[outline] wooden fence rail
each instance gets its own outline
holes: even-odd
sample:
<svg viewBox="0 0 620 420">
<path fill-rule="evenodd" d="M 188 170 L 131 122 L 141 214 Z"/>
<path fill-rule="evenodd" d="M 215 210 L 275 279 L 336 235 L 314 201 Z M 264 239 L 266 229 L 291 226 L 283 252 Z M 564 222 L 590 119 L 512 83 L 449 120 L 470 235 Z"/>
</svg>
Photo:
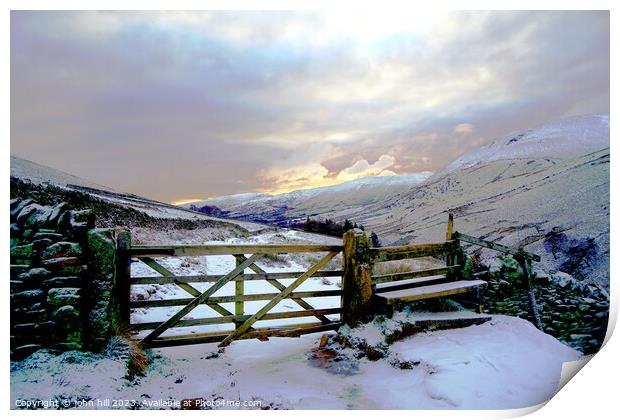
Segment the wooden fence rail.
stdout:
<svg viewBox="0 0 620 420">
<path fill-rule="evenodd" d="M 131 247 L 130 252 L 131 256 L 167 256 L 172 257 L 222 255 L 249 254 L 269 254 L 273 255 L 278 254 L 303 253 L 328 252 L 338 252 L 342 251 L 343 247 L 339 245 L 193 245 L 189 246 L 177 245 L 171 245 L 169 246 L 137 246 Z"/>
<path fill-rule="evenodd" d="M 539 262 L 541 261 L 541 257 L 538 255 L 526 252 L 521 249 L 514 248 L 479 238 L 459 232 L 455 232 L 453 235 L 453 238 L 476 245 L 488 248 L 505 254 L 516 255 L 522 254 L 525 258 L 531 260 Z"/>
<path fill-rule="evenodd" d="M 419 297 L 439 297 L 465 291 L 470 286 L 462 287 L 462 283 L 473 283 L 460 281 L 465 259 L 461 241 L 513 255 L 521 261 L 531 282 L 528 267 L 529 260 L 541 261 L 537 255 L 458 232 L 453 232 L 453 219 L 450 213 L 445 242 L 391 247 L 373 247 L 363 231 L 354 229 L 344 233 L 342 245 L 191 245 L 131 246 L 131 239 L 127 234 L 119 236 L 117 273 L 121 298 L 121 314 L 134 331 L 147 331 L 141 342 L 148 347 L 156 347 L 217 342 L 223 347 L 235 340 L 251 338 L 266 340 L 270 337 L 295 337 L 309 333 L 336 329 L 345 323 L 353 327 L 371 318 L 377 312 L 373 298 L 380 288 L 382 297 L 415 286 L 420 287 Z M 176 275 L 161 264 L 160 259 L 170 257 L 211 256 L 228 255 L 234 258 L 235 267 L 228 273 L 219 275 Z M 256 264 L 264 255 L 290 254 L 294 253 L 325 253 L 320 259 L 305 271 L 269 273 Z M 136 300 L 130 300 L 130 287 L 150 284 L 174 284 L 189 294 L 187 298 Z M 429 268 L 385 274 L 374 273 L 374 265 L 385 262 L 434 256 L 439 264 Z M 177 306 L 177 311 L 166 320 L 132 323 L 130 318 L 131 310 Z M 296 291 L 308 278 L 341 277 L 341 288 L 333 290 Z M 234 323 L 233 330 L 162 336 L 169 329 Z M 255 322 L 297 318 L 314 317 L 320 322 L 257 328 Z M 155 277 L 131 276 L 130 265 L 132 261 L 141 261 L 160 275 Z M 245 293 L 246 281 L 267 281 L 275 290 L 270 293 Z M 340 304 L 333 308 L 314 308 L 305 298 L 340 297 Z M 207 306 L 220 316 L 191 318 L 189 314 L 198 306 Z M 270 312 L 285 299 L 295 302 L 301 309 L 283 312 Z M 264 305 L 252 314 L 246 314 L 244 302 L 266 301 Z M 326 265 L 338 254 L 342 254 L 342 270 L 325 269 Z M 234 285 L 234 295 L 214 296 L 216 292 L 229 283 Z M 211 284 L 205 291 L 198 290 L 192 284 Z M 234 313 L 221 304 L 234 303 Z M 294 279 L 289 285 L 281 284 L 282 279 Z M 340 315 L 337 321 L 327 316 Z"/>
</svg>

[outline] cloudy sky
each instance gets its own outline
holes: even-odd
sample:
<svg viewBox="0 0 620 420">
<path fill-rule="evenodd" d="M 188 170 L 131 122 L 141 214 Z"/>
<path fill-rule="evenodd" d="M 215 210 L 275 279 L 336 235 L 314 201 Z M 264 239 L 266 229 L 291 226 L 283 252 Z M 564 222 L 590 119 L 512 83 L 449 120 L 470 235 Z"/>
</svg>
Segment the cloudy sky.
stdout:
<svg viewBox="0 0 620 420">
<path fill-rule="evenodd" d="M 11 153 L 120 190 L 170 202 L 251 191 L 274 192 L 332 184 L 364 176 L 439 170 L 466 150 L 514 130 L 526 128 L 568 115 L 609 112 L 609 16 L 607 12 L 428 12 L 377 10 L 370 12 L 11 12 Z"/>
</svg>

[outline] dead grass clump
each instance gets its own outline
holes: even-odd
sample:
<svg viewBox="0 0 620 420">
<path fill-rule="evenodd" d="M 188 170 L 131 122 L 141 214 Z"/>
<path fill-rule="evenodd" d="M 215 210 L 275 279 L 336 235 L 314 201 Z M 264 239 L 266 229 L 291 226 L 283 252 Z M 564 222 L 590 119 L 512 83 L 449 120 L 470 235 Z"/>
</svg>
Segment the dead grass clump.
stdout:
<svg viewBox="0 0 620 420">
<path fill-rule="evenodd" d="M 115 327 L 115 335 L 111 338 L 106 352 L 109 357 L 121 360 L 125 362 L 127 372 L 125 379 L 132 380 L 139 376 L 143 376 L 148 366 L 149 361 L 148 357 L 139 341 L 132 339 L 130 327 L 124 325 Z"/>
</svg>

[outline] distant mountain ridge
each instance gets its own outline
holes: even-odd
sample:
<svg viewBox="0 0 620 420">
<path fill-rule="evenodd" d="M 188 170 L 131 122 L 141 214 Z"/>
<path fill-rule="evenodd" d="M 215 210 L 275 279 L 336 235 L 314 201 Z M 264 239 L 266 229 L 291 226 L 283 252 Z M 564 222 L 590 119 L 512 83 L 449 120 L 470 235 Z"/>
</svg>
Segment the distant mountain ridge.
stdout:
<svg viewBox="0 0 620 420">
<path fill-rule="evenodd" d="M 389 176 L 375 176 L 362 178 L 330 186 L 299 190 L 275 195 L 256 193 L 245 193 L 220 197 L 184 204 L 185 208 L 199 208 L 203 206 L 214 206 L 224 211 L 227 217 L 274 224 L 285 225 L 290 221 L 309 216 L 315 216 L 320 217 L 323 213 L 338 210 L 345 210 L 373 204 L 381 201 L 390 196 L 404 192 L 423 182 L 431 176 L 431 172 L 418 173 Z"/>
</svg>

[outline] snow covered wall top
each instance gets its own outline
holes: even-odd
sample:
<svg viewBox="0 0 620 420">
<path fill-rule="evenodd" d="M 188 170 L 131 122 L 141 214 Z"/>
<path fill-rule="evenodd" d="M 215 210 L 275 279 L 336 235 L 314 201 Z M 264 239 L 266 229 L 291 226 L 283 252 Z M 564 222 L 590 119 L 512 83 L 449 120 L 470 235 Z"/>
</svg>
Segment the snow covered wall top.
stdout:
<svg viewBox="0 0 620 420">
<path fill-rule="evenodd" d="M 450 172 L 456 169 L 471 167 L 478 164 L 507 159 L 538 158 L 556 158 L 561 159 L 572 158 L 609 147 L 610 141 L 609 114 L 596 114 L 592 115 L 580 116 L 566 118 L 534 128 L 511 133 L 475 150 L 465 153 L 454 161 L 447 167 L 445 172 Z"/>
</svg>

